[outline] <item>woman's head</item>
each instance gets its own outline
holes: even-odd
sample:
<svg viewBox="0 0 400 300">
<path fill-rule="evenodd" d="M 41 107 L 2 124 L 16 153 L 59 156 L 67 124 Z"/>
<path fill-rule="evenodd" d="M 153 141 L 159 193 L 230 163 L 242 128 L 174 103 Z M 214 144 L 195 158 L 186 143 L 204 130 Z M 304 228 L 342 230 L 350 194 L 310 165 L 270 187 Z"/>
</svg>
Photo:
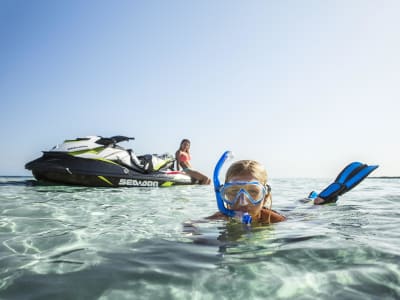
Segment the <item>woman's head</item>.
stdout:
<svg viewBox="0 0 400 300">
<path fill-rule="evenodd" d="M 189 149 L 190 147 L 190 140 L 188 139 L 183 139 L 180 144 L 180 150 L 182 150 Z"/>
<path fill-rule="evenodd" d="M 223 196 L 230 209 L 237 211 L 247 212 L 255 219 L 259 218 L 262 207 L 266 205 L 269 201 L 269 208 L 271 207 L 272 203 L 270 192 L 270 188 L 267 184 L 267 173 L 265 167 L 257 161 L 251 160 L 241 160 L 232 164 L 228 169 L 225 178 L 225 182 L 223 190 Z"/>
</svg>

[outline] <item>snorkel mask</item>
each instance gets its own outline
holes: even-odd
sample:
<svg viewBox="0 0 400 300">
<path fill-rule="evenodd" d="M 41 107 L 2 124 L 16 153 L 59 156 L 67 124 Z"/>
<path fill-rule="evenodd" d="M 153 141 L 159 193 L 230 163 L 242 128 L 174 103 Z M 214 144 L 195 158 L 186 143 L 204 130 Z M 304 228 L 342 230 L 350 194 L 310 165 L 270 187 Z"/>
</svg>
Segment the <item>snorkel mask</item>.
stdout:
<svg viewBox="0 0 400 300">
<path fill-rule="evenodd" d="M 237 201 L 243 201 L 245 196 L 247 200 L 254 205 L 258 205 L 265 197 L 266 194 L 270 192 L 270 187 L 267 185 L 263 185 L 256 181 L 252 182 L 242 181 L 229 182 L 221 185 L 219 178 L 219 175 L 222 167 L 228 158 L 232 158 L 233 156 L 232 152 L 226 151 L 221 157 L 217 163 L 214 170 L 213 178 L 217 204 L 219 211 L 229 217 L 235 217 L 240 219 L 243 224 L 250 224 L 253 218 L 246 212 L 235 211 L 228 208 L 226 205 L 234 206 Z"/>
<path fill-rule="evenodd" d="M 250 182 L 244 181 L 232 181 L 234 182 L 229 182 L 222 185 L 219 191 L 222 198 L 225 203 L 233 207 L 238 200 L 241 203 L 244 199 L 245 196 L 248 202 L 254 205 L 259 205 L 265 197 L 270 191 L 269 185 L 263 185 L 257 181 Z"/>
</svg>

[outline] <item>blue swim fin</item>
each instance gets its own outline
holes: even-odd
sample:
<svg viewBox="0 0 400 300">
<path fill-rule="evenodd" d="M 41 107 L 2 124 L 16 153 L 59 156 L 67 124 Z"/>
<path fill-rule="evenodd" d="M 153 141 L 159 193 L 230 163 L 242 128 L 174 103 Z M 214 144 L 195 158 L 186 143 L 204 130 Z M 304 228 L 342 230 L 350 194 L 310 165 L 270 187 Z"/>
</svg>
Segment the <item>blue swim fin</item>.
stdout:
<svg viewBox="0 0 400 300">
<path fill-rule="evenodd" d="M 323 204 L 337 202 L 338 197 L 351 190 L 370 174 L 373 171 L 379 166 L 375 165 L 370 166 L 363 164 L 359 162 L 353 162 L 348 165 L 341 171 L 337 177 L 334 182 L 327 187 L 318 194 L 314 192 L 310 192 L 309 198 L 313 199 L 314 198 L 319 197 L 325 200 Z"/>
</svg>

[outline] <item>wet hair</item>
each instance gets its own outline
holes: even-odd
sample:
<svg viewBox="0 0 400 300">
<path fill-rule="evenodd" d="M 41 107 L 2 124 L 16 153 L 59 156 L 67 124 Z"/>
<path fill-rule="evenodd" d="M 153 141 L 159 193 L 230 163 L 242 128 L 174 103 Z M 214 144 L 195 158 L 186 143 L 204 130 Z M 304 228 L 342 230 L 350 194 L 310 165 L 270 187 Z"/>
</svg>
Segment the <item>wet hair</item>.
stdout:
<svg viewBox="0 0 400 300">
<path fill-rule="evenodd" d="M 234 162 L 229 168 L 226 173 L 225 180 L 225 182 L 228 182 L 232 177 L 251 174 L 249 175 L 251 175 L 261 183 L 264 185 L 267 183 L 267 174 L 266 170 L 264 166 L 258 162 L 253 160 L 241 160 Z"/>
</svg>

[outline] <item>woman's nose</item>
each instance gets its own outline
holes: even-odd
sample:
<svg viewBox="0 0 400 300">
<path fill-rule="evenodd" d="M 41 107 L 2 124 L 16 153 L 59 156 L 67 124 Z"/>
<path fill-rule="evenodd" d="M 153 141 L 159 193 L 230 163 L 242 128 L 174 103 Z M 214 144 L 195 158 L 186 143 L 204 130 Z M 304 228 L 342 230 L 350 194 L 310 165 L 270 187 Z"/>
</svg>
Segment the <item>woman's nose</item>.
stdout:
<svg viewBox="0 0 400 300">
<path fill-rule="evenodd" d="M 246 202 L 245 196 L 242 192 L 239 196 L 239 205 L 242 206 L 246 206 L 247 204 L 247 200 Z"/>
</svg>

